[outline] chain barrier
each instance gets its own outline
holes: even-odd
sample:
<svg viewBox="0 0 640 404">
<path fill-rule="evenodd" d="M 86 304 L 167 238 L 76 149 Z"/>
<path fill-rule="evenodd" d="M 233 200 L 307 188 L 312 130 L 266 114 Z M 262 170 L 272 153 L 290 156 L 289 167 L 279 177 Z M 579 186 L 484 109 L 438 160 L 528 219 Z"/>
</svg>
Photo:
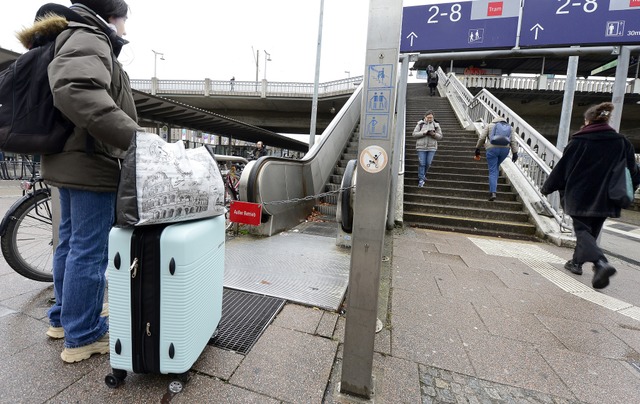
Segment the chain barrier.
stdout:
<svg viewBox="0 0 640 404">
<path fill-rule="evenodd" d="M 310 195 L 302 198 L 296 198 L 285 200 L 267 202 L 263 202 L 262 205 L 266 206 L 275 205 L 280 205 L 290 203 L 296 203 L 306 201 L 315 200 L 315 199 L 334 194 L 338 194 L 339 192 L 357 188 L 356 185 L 352 185 L 352 186 L 341 188 L 337 190 L 324 192 L 319 194 L 314 195 Z"/>
</svg>

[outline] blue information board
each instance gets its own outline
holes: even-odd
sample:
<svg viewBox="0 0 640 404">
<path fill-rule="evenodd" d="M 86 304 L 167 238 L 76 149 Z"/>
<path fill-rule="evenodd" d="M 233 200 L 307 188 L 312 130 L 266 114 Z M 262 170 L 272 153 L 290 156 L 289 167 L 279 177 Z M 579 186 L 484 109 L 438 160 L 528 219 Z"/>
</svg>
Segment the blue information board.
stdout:
<svg viewBox="0 0 640 404">
<path fill-rule="evenodd" d="M 520 40 L 520 47 L 542 47 L 552 45 L 572 45 L 621 44 L 640 43 L 640 0 L 526 0 L 524 4 Z"/>
<path fill-rule="evenodd" d="M 458 50 L 473 50 L 511 48 L 515 46 L 520 6 L 520 0 L 475 0 L 407 7 L 403 7 L 403 18 L 400 49 L 401 53 Z"/>
</svg>

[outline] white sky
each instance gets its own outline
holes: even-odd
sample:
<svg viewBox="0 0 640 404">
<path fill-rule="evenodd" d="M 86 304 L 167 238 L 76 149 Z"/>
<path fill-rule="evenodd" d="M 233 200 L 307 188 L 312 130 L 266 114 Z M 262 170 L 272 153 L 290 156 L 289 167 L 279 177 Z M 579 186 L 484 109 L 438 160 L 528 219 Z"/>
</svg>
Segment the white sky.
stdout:
<svg viewBox="0 0 640 404">
<path fill-rule="evenodd" d="M 207 78 L 214 80 L 228 80 L 234 75 L 237 81 L 254 81 L 256 76 L 255 51 L 259 50 L 259 80 L 264 77 L 264 50 L 270 53 L 272 60 L 267 62 L 267 81 L 314 82 L 320 6 L 320 0 L 235 0 L 231 1 L 213 0 L 126 0 L 130 7 L 126 38 L 131 42 L 123 50 L 119 58 L 132 79 L 147 79 L 153 77 L 155 60 L 158 79 L 200 80 Z M 324 4 L 320 78 L 321 82 L 363 75 L 369 0 L 325 0 Z M 25 51 L 15 38 L 15 32 L 26 26 L 30 26 L 39 7 L 47 2 L 43 0 L 20 0 L 4 6 L 0 17 L 0 47 L 21 53 Z M 438 3 L 445 0 L 404 0 L 403 6 Z M 156 59 L 152 50 L 163 53 L 165 60 Z M 72 2 L 61 0 L 49 1 L 69 6 Z"/>
</svg>

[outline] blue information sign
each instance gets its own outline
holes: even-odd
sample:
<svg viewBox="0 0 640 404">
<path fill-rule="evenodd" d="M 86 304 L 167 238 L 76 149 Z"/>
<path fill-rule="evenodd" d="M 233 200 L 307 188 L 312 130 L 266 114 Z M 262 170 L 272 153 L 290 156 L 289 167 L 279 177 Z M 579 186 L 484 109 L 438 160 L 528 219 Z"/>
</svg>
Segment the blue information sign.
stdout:
<svg viewBox="0 0 640 404">
<path fill-rule="evenodd" d="M 572 45 L 621 44 L 640 43 L 640 0 L 526 0 L 524 4 L 520 40 L 520 47 L 540 47 L 552 45 Z"/>
<path fill-rule="evenodd" d="M 400 49 L 401 53 L 452 50 L 472 50 L 510 48 L 515 47 L 520 5 L 520 0 L 475 0 L 407 7 L 403 7 L 403 18 Z"/>
</svg>

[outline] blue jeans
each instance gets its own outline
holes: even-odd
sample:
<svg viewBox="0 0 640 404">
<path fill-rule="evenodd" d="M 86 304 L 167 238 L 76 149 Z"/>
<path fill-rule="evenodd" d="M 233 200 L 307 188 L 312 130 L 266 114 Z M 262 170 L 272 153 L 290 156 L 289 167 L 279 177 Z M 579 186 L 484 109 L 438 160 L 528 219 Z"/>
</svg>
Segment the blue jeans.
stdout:
<svg viewBox="0 0 640 404">
<path fill-rule="evenodd" d="M 436 153 L 436 151 L 425 151 L 419 150 L 417 151 L 419 163 L 418 170 L 418 181 L 426 181 L 426 175 Z"/>
<path fill-rule="evenodd" d="M 509 147 L 493 147 L 486 150 L 486 157 L 488 166 L 489 174 L 489 189 L 490 193 L 495 193 L 497 190 L 497 183 L 499 175 L 499 167 L 509 154 Z"/>
<path fill-rule="evenodd" d="M 113 224 L 116 194 L 112 192 L 95 192 L 64 188 L 60 188 L 60 211 L 59 242 L 54 254 L 53 263 L 54 291 L 56 303 L 48 312 L 50 324 L 55 327 L 63 326 L 65 334 L 65 348 L 75 348 L 90 344 L 101 338 L 108 330 L 107 319 L 99 316 L 103 305 L 106 281 L 105 275 L 108 259 L 108 235 Z"/>
</svg>

